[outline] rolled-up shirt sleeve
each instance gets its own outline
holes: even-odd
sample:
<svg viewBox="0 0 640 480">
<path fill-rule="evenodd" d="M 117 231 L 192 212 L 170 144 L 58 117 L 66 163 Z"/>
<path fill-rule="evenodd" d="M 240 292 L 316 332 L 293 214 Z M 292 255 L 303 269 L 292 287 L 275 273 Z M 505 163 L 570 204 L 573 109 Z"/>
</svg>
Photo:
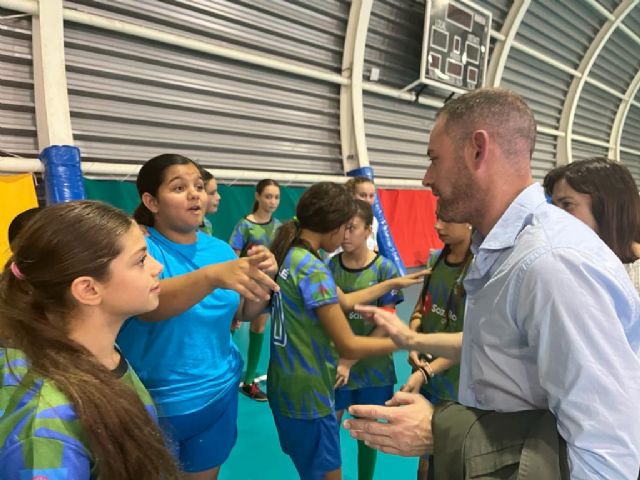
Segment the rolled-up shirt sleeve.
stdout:
<svg viewBox="0 0 640 480">
<path fill-rule="evenodd" d="M 611 272 L 594 260 L 590 261 L 568 249 L 556 249 L 540 256 L 530 264 L 524 264 L 520 283 L 518 287 L 517 318 L 525 342 L 530 346 L 537 346 L 538 380 L 547 395 L 549 408 L 557 417 L 559 433 L 567 443 L 572 479 L 637 479 L 640 466 L 640 360 L 638 356 L 638 310 L 628 296 L 636 295 Z"/>
</svg>

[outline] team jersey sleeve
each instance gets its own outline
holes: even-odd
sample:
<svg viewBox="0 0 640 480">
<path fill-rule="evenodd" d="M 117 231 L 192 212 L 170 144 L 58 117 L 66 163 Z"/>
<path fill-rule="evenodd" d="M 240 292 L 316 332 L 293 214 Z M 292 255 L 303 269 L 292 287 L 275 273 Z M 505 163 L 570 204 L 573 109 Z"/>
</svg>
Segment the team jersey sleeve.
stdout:
<svg viewBox="0 0 640 480">
<path fill-rule="evenodd" d="M 239 251 L 243 250 L 248 240 L 248 231 L 246 221 L 245 223 L 242 219 L 235 227 L 231 234 L 229 241 L 229 245 L 234 249 Z"/>
<path fill-rule="evenodd" d="M 396 305 L 404 301 L 404 296 L 401 289 L 393 289 L 378 299 L 378 306 L 391 305 Z M 380 269 L 379 283 L 380 282 L 393 278 L 397 278 L 399 274 L 397 269 L 393 263 L 387 259 L 385 259 Z"/>
<path fill-rule="evenodd" d="M 339 255 L 335 255 L 333 256 L 328 258 L 325 262 L 328 268 L 332 275 L 336 275 L 335 274 L 339 265 L 338 258 L 339 260 Z"/>
<path fill-rule="evenodd" d="M 6 448 L 0 449 L 0 478 L 4 480 L 30 480 L 35 479 L 58 480 L 91 480 L 91 462 L 86 451 L 73 444 L 57 439 L 37 437 L 30 437 Z"/>
<path fill-rule="evenodd" d="M 300 292 L 304 305 L 307 310 L 311 310 L 327 304 L 338 303 L 338 297 L 336 284 L 331 274 L 326 266 L 317 259 L 309 268 L 304 269 L 300 272 L 299 287 Z"/>
<path fill-rule="evenodd" d="M 442 251 L 441 249 L 437 249 L 439 250 L 435 250 L 431 251 L 426 264 L 426 268 L 433 268 L 438 258 Z"/>
</svg>

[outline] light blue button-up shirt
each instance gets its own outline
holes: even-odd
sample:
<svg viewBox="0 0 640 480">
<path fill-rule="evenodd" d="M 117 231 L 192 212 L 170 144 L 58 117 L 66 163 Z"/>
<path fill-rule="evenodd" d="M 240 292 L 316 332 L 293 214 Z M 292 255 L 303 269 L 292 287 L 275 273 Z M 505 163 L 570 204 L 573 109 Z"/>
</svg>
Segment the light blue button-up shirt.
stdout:
<svg viewBox="0 0 640 480">
<path fill-rule="evenodd" d="M 532 409 L 550 409 L 557 417 L 559 433 L 567 442 L 572 479 L 637 479 L 640 466 L 640 300 L 621 262 L 592 230 L 572 216 L 546 202 L 541 186 L 535 183 L 522 191 L 485 238 L 475 232 L 472 245 L 475 259 L 464 282 L 467 293 L 459 398 L 462 404 L 483 409 L 511 412 Z"/>
</svg>

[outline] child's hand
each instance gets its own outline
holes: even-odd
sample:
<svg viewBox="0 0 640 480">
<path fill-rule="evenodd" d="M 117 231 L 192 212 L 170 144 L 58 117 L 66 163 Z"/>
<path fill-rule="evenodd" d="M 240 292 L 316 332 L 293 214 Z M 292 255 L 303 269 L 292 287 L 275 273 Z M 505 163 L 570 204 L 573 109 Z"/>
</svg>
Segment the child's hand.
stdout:
<svg viewBox="0 0 640 480">
<path fill-rule="evenodd" d="M 255 252 L 250 256 L 222 263 L 210 265 L 203 267 L 209 274 L 210 281 L 214 288 L 223 288 L 233 290 L 239 293 L 248 300 L 254 302 L 270 300 L 271 292 L 275 292 L 280 290 L 279 286 L 273 280 L 261 267 L 267 264 L 275 263 L 274 257 L 266 248 L 262 247 L 262 250 Z"/>
<path fill-rule="evenodd" d="M 356 362 L 349 360 L 340 359 L 340 360 L 337 366 L 336 375 L 336 381 L 333 389 L 337 389 L 347 384 L 349 380 L 350 370 L 351 366 Z"/>
<path fill-rule="evenodd" d="M 275 257 L 271 251 L 264 246 L 260 245 L 253 245 L 247 252 L 247 257 L 253 257 L 262 255 L 263 259 L 257 266 L 260 270 L 264 272 L 272 278 L 274 278 L 278 271 L 278 266 Z"/>
<path fill-rule="evenodd" d="M 416 351 L 410 351 L 408 355 L 408 359 L 407 359 L 410 366 L 415 369 L 415 368 L 419 368 L 424 366 L 427 362 L 424 360 L 420 359 L 419 353 Z"/>
<path fill-rule="evenodd" d="M 431 269 L 424 269 L 424 270 L 393 279 L 396 287 L 400 289 L 408 287 L 413 285 L 422 283 L 425 276 L 431 274 Z"/>
<path fill-rule="evenodd" d="M 400 391 L 410 393 L 419 393 L 420 390 L 424 383 L 424 377 L 420 371 L 417 371 L 412 373 L 405 384 L 401 387 Z"/>
<path fill-rule="evenodd" d="M 241 327 L 241 322 L 242 324 L 240 317 L 237 315 L 235 315 L 232 321 L 230 328 L 231 332 L 233 332 L 237 330 Z"/>
</svg>

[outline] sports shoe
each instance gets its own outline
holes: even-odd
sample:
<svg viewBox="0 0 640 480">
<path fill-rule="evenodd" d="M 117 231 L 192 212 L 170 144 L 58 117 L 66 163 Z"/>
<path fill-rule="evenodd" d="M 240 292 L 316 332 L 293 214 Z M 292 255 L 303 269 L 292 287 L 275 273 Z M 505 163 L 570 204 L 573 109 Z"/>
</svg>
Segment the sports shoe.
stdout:
<svg viewBox="0 0 640 480">
<path fill-rule="evenodd" d="M 249 384 L 245 384 L 243 383 L 240 387 L 240 392 L 252 399 L 259 402 L 263 402 L 267 401 L 267 396 L 260 388 L 256 382 Z"/>
</svg>

